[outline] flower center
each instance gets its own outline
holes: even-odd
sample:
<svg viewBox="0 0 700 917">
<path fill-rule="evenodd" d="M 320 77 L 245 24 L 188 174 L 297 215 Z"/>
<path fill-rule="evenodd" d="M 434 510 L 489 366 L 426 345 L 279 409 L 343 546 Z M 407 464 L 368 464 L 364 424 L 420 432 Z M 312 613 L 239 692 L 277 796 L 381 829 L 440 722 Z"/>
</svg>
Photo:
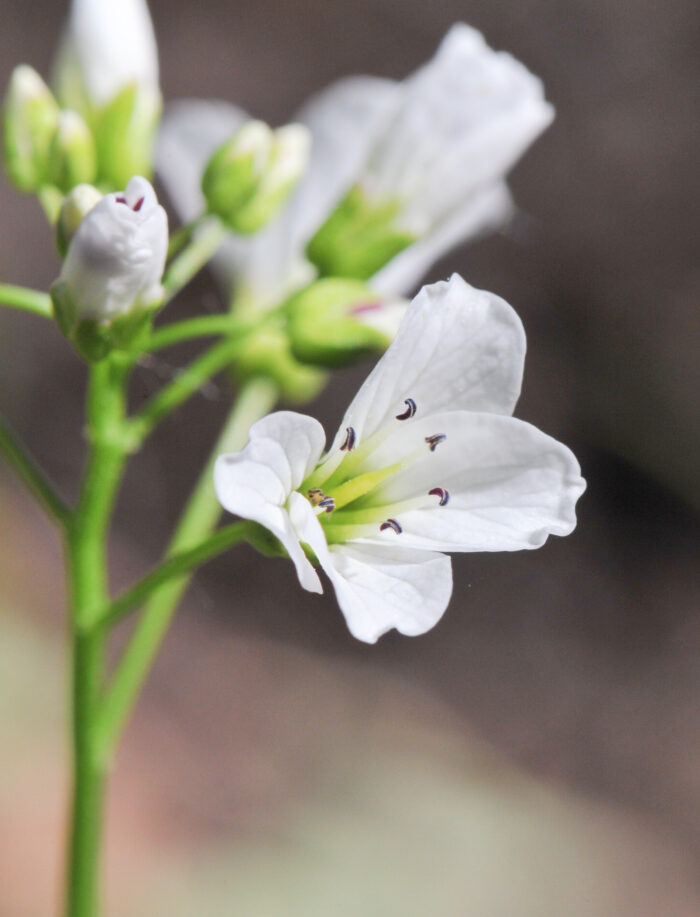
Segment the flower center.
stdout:
<svg viewBox="0 0 700 917">
<path fill-rule="evenodd" d="M 325 458 L 301 485 L 300 491 L 309 501 L 319 516 L 329 544 L 386 532 L 402 535 L 403 528 L 398 515 L 411 510 L 446 506 L 449 501 L 449 493 L 444 487 L 436 486 L 427 491 L 400 501 L 390 502 L 382 498 L 381 485 L 395 475 L 406 470 L 428 452 L 433 453 L 446 439 L 446 434 L 438 433 L 426 437 L 411 450 L 392 463 L 381 467 L 371 467 L 373 454 L 392 432 L 391 426 L 386 426 L 360 444 L 354 427 L 347 427 L 343 441 L 337 452 Z M 409 421 L 417 414 L 418 407 L 414 399 L 406 398 L 403 403 L 405 409 L 394 416 L 397 421 Z"/>
</svg>

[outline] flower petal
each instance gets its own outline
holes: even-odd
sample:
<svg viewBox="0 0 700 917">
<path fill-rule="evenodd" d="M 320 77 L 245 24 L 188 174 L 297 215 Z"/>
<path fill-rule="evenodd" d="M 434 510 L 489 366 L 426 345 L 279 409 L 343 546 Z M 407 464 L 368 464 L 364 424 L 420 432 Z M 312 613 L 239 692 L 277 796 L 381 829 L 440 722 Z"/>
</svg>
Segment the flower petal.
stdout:
<svg viewBox="0 0 700 917">
<path fill-rule="evenodd" d="M 585 489 L 578 462 L 568 448 L 528 423 L 503 415 L 451 412 L 407 423 L 386 439 L 367 462 L 378 468 L 424 445 L 424 437 L 442 433 L 445 437 L 433 451 L 426 447 L 424 454 L 405 469 L 386 481 L 364 505 L 388 505 L 387 515 L 396 519 L 403 530 L 398 537 L 391 529 L 360 541 L 380 544 L 399 540 L 402 545 L 432 550 L 459 551 L 491 551 L 539 548 L 550 534 L 567 535 L 576 527 L 575 503 Z M 450 499 L 442 505 L 435 495 L 433 505 L 401 511 L 400 502 L 428 495 L 435 487 L 447 491 Z"/>
<path fill-rule="evenodd" d="M 325 443 L 325 435 L 320 424 L 312 418 L 291 412 L 276 412 L 251 426 L 249 443 L 241 452 L 220 456 L 214 465 L 214 485 L 217 496 L 224 508 L 231 512 L 264 525 L 281 541 L 295 565 L 300 584 L 309 591 L 322 592 L 322 587 L 315 571 L 303 552 L 289 518 L 285 505 L 291 493 L 315 465 Z"/>
<path fill-rule="evenodd" d="M 512 199 L 505 182 L 500 182 L 475 193 L 457 206 L 455 210 L 420 239 L 395 257 L 372 278 L 372 286 L 378 293 L 391 296 L 407 294 L 412 291 L 435 262 L 458 245 L 477 238 L 504 225 L 513 211 Z"/>
<path fill-rule="evenodd" d="M 311 159 L 307 176 L 299 189 L 296 202 L 297 212 L 296 230 L 304 244 L 323 222 L 333 207 L 359 178 L 363 173 L 367 158 L 375 141 L 386 125 L 386 119 L 400 101 L 403 91 L 401 85 L 390 80 L 367 76 L 357 76 L 339 80 L 312 97 L 294 117 L 311 129 L 313 138 Z"/>
<path fill-rule="evenodd" d="M 472 288 L 455 273 L 449 281 L 425 286 L 413 300 L 395 339 L 369 376 L 348 408 L 331 450 L 336 451 L 342 443 L 348 427 L 353 427 L 357 444 L 393 420 L 401 410 L 405 399 L 412 398 L 416 405 L 416 416 L 421 417 L 445 410 L 460 409 L 508 414 L 512 412 L 520 391 L 525 350 L 525 337 L 521 322 L 512 308 L 499 296 Z"/>
<path fill-rule="evenodd" d="M 301 540 L 310 546 L 333 584 L 338 602 L 353 636 L 367 643 L 375 643 L 380 636 L 393 628 L 408 636 L 419 635 L 432 628 L 443 614 L 449 602 L 452 590 L 451 560 L 447 555 L 397 546 L 374 545 L 370 548 L 352 544 L 328 547 L 322 527 L 307 501 L 299 494 L 293 494 L 290 509 L 293 525 Z"/>
</svg>

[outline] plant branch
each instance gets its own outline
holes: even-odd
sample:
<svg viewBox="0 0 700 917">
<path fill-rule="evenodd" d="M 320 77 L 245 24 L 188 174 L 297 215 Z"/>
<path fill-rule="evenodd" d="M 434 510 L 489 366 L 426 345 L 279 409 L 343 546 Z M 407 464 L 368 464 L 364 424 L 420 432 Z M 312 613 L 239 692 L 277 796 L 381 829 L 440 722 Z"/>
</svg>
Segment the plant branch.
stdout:
<svg viewBox="0 0 700 917">
<path fill-rule="evenodd" d="M 204 267 L 216 252 L 225 238 L 227 231 L 219 219 L 211 216 L 200 228 L 192 240 L 171 263 L 166 270 L 163 280 L 163 285 L 165 292 L 164 304 L 170 300 Z"/>
<path fill-rule="evenodd" d="M 101 745 L 105 756 L 109 758 L 128 719 L 179 602 L 190 581 L 189 575 L 181 575 L 160 586 L 147 603 L 121 660 L 118 665 L 104 699 L 101 718 Z M 169 547 L 170 556 L 193 548 L 215 528 L 221 512 L 213 487 L 213 465 L 219 454 L 239 450 L 245 445 L 250 425 L 264 415 L 274 406 L 278 393 L 275 384 L 266 378 L 250 379 L 240 392 L 237 402 L 187 503 Z"/>
<path fill-rule="evenodd" d="M 184 369 L 173 381 L 166 385 L 149 400 L 142 409 L 129 423 L 135 444 L 141 442 L 155 427 L 158 423 L 192 396 L 208 381 L 215 375 L 229 365 L 236 351 L 240 346 L 239 339 L 227 339 L 213 346 Z"/>
<path fill-rule="evenodd" d="M 157 588 L 175 577 L 187 574 L 224 552 L 234 545 L 242 541 L 246 541 L 269 556 L 273 556 L 279 553 L 279 542 L 262 527 L 251 522 L 238 522 L 220 529 L 191 549 L 178 552 L 162 563 L 111 603 L 98 618 L 95 626 L 105 629 L 111 628 L 135 608 L 143 603 Z"/>
<path fill-rule="evenodd" d="M 14 308 L 47 318 L 53 318 L 52 302 L 49 294 L 20 286 L 8 284 L 0 284 L 0 305 Z"/>
<path fill-rule="evenodd" d="M 35 497 L 53 519 L 66 529 L 71 519 L 71 510 L 56 492 L 44 473 L 39 467 L 6 423 L 0 417 L 0 450 L 11 465 Z"/>
</svg>

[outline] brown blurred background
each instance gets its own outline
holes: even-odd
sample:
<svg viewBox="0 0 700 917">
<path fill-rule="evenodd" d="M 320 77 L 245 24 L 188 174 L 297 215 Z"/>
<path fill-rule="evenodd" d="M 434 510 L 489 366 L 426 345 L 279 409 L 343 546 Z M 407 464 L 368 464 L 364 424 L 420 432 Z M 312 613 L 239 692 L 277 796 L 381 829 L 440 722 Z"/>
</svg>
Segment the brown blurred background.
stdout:
<svg viewBox="0 0 700 917">
<path fill-rule="evenodd" d="M 287 120 L 308 94 L 341 75 L 365 72 L 400 78 L 428 58 L 452 21 L 467 20 L 543 78 L 558 119 L 513 173 L 512 185 L 521 213 L 507 232 L 455 253 L 433 268 L 429 280 L 458 272 L 509 300 L 523 317 L 530 345 L 520 415 L 573 447 L 589 482 L 575 534 L 529 554 L 457 556 L 453 603 L 435 631 L 414 640 L 390 634 L 372 648 L 352 641 L 332 597 L 301 594 L 289 562 L 263 560 L 244 547 L 206 568 L 190 591 L 157 664 L 114 772 L 108 843 L 110 915 L 176 917 L 195 914 L 487 917 L 672 915 L 700 913 L 694 865 L 700 853 L 699 596 L 697 580 L 700 428 L 697 415 L 700 270 L 697 261 L 698 12 L 691 0 L 521 0 L 517 3 L 396 0 L 295 3 L 153 0 L 165 97 L 226 97 L 274 124 Z M 0 463 L 0 586 L 0 917 L 46 917 L 56 911 L 66 776 L 64 622 L 59 544 L 45 522 Z M 0 406 L 66 495 L 74 494 L 81 458 L 82 367 L 49 323 L 3 311 L 0 315 Z M 132 464 L 112 535 L 116 586 L 124 585 L 157 557 L 227 406 L 224 386 L 215 397 L 199 397 L 167 423 Z M 37 206 L 0 182 L 0 279 L 46 289 L 59 270 L 51 239 Z M 26 61 L 46 75 L 67 3 L 0 3 L 0 82 L 5 85 L 13 65 Z M 339 373 L 312 412 L 332 428 L 365 371 Z M 217 289 L 205 275 L 175 304 L 173 316 L 217 308 Z M 135 400 L 154 390 L 160 380 L 144 369 L 135 381 Z"/>
</svg>

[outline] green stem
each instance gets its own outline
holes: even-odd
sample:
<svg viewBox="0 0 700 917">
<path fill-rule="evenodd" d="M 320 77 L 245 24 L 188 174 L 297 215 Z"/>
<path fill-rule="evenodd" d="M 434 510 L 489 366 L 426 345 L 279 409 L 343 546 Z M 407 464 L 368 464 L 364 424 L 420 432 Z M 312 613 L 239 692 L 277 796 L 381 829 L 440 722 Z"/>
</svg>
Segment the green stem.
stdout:
<svg viewBox="0 0 700 917">
<path fill-rule="evenodd" d="M 116 670 L 104 700 L 101 719 L 101 743 L 104 755 L 110 756 L 128 719 L 179 602 L 189 583 L 189 575 L 180 575 L 159 588 L 146 605 L 124 654 Z M 278 392 L 274 383 L 264 377 L 248 381 L 240 393 L 238 399 L 186 506 L 169 547 L 168 554 L 173 555 L 192 548 L 215 529 L 221 510 L 213 489 L 212 476 L 215 459 L 221 453 L 239 450 L 244 446 L 250 425 L 265 414 L 274 406 Z"/>
<path fill-rule="evenodd" d="M 224 340 L 215 345 L 195 360 L 172 381 L 153 396 L 130 422 L 130 426 L 134 443 L 141 442 L 155 427 L 164 418 L 199 390 L 205 383 L 231 363 L 233 357 L 241 345 L 240 338 Z"/>
<path fill-rule="evenodd" d="M 87 423 L 90 451 L 80 497 L 68 532 L 67 545 L 73 619 L 73 785 L 66 910 L 67 917 L 97 917 L 99 905 L 99 870 L 103 793 L 107 761 L 98 754 L 97 735 L 105 637 L 102 631 L 94 628 L 96 616 L 108 600 L 106 541 L 111 516 L 126 457 L 122 432 L 125 413 L 124 381 L 126 369 L 106 360 L 92 367 L 88 394 Z"/>
<path fill-rule="evenodd" d="M 144 344 L 142 350 L 149 354 L 185 341 L 205 337 L 224 335 L 230 337 L 247 331 L 254 327 L 253 323 L 236 320 L 230 314 L 214 314 L 216 315 L 200 316 L 166 325 L 155 330 Z"/>
<path fill-rule="evenodd" d="M 207 218 L 207 213 L 182 226 L 170 235 L 167 256 L 168 260 L 173 259 L 191 239 L 196 230 L 200 227 L 203 221 Z"/>
<path fill-rule="evenodd" d="M 176 576 L 187 574 L 242 541 L 247 541 L 267 555 L 279 554 L 277 541 L 263 528 L 251 522 L 239 522 L 227 526 L 217 531 L 193 548 L 175 554 L 139 581 L 111 603 L 99 617 L 98 626 L 104 630 L 111 628 L 136 607 L 142 604 L 157 588 Z"/>
<path fill-rule="evenodd" d="M 0 418 L 0 450 L 33 494 L 48 513 L 53 518 L 65 529 L 71 520 L 71 511 L 55 491 L 52 485 L 12 431 Z"/>
<path fill-rule="evenodd" d="M 192 241 L 172 262 L 167 268 L 163 281 L 163 285 L 165 292 L 165 304 L 176 295 L 208 262 L 219 248 L 228 231 L 216 217 L 210 217 L 201 227 Z"/>
<path fill-rule="evenodd" d="M 53 318 L 53 311 L 50 296 L 42 292 L 20 286 L 8 284 L 0 284 L 0 305 L 16 308 L 37 315 L 48 318 Z"/>
</svg>

